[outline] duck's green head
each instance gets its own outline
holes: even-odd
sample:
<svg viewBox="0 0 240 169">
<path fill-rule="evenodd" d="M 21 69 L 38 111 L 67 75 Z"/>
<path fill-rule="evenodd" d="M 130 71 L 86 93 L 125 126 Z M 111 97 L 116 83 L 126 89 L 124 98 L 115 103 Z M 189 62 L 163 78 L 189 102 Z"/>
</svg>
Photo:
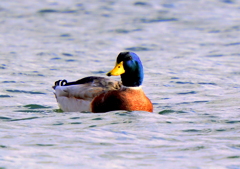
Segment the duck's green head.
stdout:
<svg viewBox="0 0 240 169">
<path fill-rule="evenodd" d="M 135 53 L 131 52 L 121 52 L 118 56 L 116 61 L 116 65 L 114 69 L 107 73 L 107 76 L 116 76 L 121 75 L 122 82 L 124 86 L 132 87 L 136 86 L 140 86 L 142 83 L 144 74 L 143 73 L 143 67 L 140 59 Z"/>
</svg>

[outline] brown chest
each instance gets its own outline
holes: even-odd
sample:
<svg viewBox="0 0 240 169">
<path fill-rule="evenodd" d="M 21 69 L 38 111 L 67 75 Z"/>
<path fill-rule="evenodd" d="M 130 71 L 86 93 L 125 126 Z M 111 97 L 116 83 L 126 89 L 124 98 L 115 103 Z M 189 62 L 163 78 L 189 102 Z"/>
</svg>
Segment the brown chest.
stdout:
<svg viewBox="0 0 240 169">
<path fill-rule="evenodd" d="M 153 110 L 152 104 L 150 100 L 147 98 L 142 90 L 130 89 L 125 89 L 127 90 L 115 91 L 110 91 L 106 93 L 104 93 L 95 98 L 91 104 L 93 113 L 94 112 L 104 112 L 116 110 L 141 111 L 145 111 L 152 112 Z"/>
</svg>

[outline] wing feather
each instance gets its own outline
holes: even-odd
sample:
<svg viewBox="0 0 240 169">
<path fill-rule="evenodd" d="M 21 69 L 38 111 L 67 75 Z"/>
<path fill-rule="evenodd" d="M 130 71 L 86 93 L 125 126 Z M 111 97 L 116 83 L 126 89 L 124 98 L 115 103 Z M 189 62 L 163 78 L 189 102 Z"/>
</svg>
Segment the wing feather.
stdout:
<svg viewBox="0 0 240 169">
<path fill-rule="evenodd" d="M 65 85 L 61 86 L 58 85 L 61 81 L 56 82 L 54 87 L 55 91 L 54 93 L 56 97 L 58 103 L 60 107 L 63 111 L 90 111 L 90 104 L 93 99 L 97 96 L 104 92 L 106 92 L 110 90 L 117 90 L 121 88 L 121 82 L 113 80 L 108 78 L 98 77 L 86 77 L 86 78 L 78 80 L 78 81 L 67 83 Z"/>
</svg>

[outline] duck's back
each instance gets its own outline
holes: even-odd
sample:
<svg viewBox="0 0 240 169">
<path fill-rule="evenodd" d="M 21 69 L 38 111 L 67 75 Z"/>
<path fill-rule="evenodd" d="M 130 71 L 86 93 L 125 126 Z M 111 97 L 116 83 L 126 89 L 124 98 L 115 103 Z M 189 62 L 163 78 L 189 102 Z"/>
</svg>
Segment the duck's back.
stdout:
<svg viewBox="0 0 240 169">
<path fill-rule="evenodd" d="M 90 111 L 90 104 L 93 99 L 97 96 L 104 92 L 106 92 L 110 90 L 117 90 L 121 88 L 121 83 L 117 81 L 107 78 L 89 76 L 91 77 L 86 77 L 77 81 L 73 82 L 68 82 L 64 80 L 66 84 L 61 84 L 62 80 L 55 82 L 55 86 L 53 86 L 53 87 L 55 91 L 54 93 L 60 108 L 64 111 L 69 112 L 86 111 Z"/>
<path fill-rule="evenodd" d="M 153 107 L 151 102 L 146 96 L 143 91 L 141 87 L 123 87 L 122 89 L 118 90 L 114 90 L 103 93 L 98 96 L 94 98 L 91 104 L 91 111 L 96 113 L 112 111 L 117 110 L 138 111 L 146 111 L 151 112 L 153 111 Z"/>
</svg>

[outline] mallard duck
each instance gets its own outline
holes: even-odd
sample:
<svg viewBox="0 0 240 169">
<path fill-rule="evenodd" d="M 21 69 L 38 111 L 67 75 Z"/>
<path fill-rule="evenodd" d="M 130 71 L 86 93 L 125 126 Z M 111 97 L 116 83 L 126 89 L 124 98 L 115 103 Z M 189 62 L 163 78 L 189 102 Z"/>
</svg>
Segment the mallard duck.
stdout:
<svg viewBox="0 0 240 169">
<path fill-rule="evenodd" d="M 96 113 L 106 112 L 111 111 L 117 110 L 138 111 L 143 111 L 152 112 L 153 108 L 152 104 L 148 97 L 144 93 L 141 86 L 143 81 L 143 67 L 139 57 L 135 53 L 131 52 L 121 52 L 118 56 L 116 60 L 116 65 L 111 71 L 107 73 L 107 76 L 116 76 L 121 75 L 121 82 L 109 78 L 101 77 L 91 76 L 72 82 L 68 82 L 65 80 L 60 80 L 56 81 L 53 87 L 55 91 L 54 93 L 60 108 L 64 111 L 69 112 L 90 111 Z"/>
</svg>

